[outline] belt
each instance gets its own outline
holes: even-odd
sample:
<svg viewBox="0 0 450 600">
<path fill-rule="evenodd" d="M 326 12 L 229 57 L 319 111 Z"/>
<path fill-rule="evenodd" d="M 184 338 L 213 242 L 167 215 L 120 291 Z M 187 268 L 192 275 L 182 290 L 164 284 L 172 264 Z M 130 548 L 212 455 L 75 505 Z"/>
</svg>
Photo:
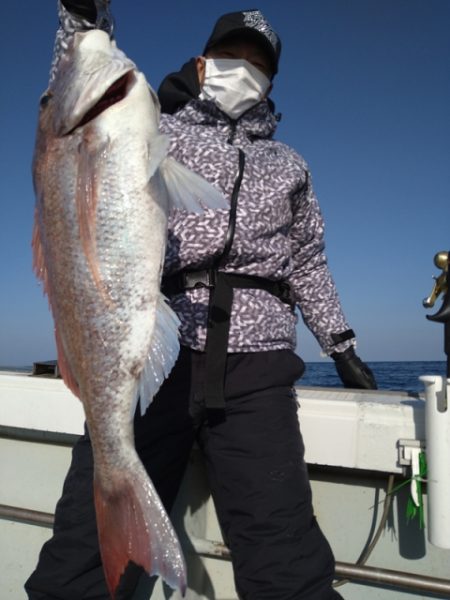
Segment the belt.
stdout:
<svg viewBox="0 0 450 600">
<path fill-rule="evenodd" d="M 205 353 L 206 360 L 205 404 L 208 409 L 221 409 L 225 408 L 224 391 L 224 384 L 231 313 L 234 289 L 261 289 L 270 293 L 294 308 L 294 303 L 289 284 L 283 281 L 273 281 L 262 277 L 227 273 L 213 269 L 182 272 L 173 276 L 163 278 L 162 285 L 162 292 L 169 297 L 186 290 L 198 288 L 206 288 L 210 290 L 210 296 Z"/>
</svg>

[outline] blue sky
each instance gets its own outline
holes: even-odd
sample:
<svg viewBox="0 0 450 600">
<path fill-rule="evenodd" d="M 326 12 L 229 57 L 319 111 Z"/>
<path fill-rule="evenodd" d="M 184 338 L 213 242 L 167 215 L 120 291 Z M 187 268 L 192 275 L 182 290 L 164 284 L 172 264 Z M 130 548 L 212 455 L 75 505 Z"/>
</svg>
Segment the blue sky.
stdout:
<svg viewBox="0 0 450 600">
<path fill-rule="evenodd" d="M 431 292 L 432 274 L 439 275 L 432 261 L 436 251 L 450 249 L 450 0 L 263 0 L 251 6 L 232 1 L 160 2 L 112 0 L 118 44 L 142 69 L 155 88 L 167 72 L 175 70 L 187 59 L 200 53 L 217 17 L 228 11 L 259 7 L 283 39 L 282 62 L 272 96 L 283 117 L 276 137 L 291 145 L 307 159 L 326 223 L 327 256 L 348 320 L 358 335 L 360 355 L 366 360 L 442 360 L 443 327 L 427 321 L 420 301 Z M 0 240 L 2 283 L 0 298 L 0 365 L 22 365 L 55 357 L 52 322 L 43 293 L 32 273 L 30 244 L 34 201 L 30 168 L 36 124 L 38 99 L 46 85 L 57 18 L 54 0 L 25 0 L 0 4 L 1 105 L 0 176 L 1 203 Z M 312 335 L 300 326 L 298 351 L 305 360 L 320 360 L 319 348 Z"/>
</svg>

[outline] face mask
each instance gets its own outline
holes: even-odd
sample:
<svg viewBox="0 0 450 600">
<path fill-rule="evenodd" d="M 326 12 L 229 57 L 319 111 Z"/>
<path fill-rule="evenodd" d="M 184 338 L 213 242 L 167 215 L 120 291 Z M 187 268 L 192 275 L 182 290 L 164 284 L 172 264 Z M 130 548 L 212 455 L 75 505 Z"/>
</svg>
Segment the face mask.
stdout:
<svg viewBox="0 0 450 600">
<path fill-rule="evenodd" d="M 200 98 L 213 101 L 216 105 L 232 119 L 237 119 L 247 110 L 261 101 L 271 84 L 269 79 L 258 69 L 244 59 L 205 59 L 205 77 Z"/>
</svg>

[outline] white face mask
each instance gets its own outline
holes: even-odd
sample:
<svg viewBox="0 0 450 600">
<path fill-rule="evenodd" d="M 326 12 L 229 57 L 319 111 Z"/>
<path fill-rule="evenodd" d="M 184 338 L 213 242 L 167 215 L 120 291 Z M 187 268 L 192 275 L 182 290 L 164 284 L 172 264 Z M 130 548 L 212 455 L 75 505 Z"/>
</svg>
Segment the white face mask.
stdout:
<svg viewBox="0 0 450 600">
<path fill-rule="evenodd" d="M 237 119 L 247 110 L 262 100 L 271 84 L 270 80 L 258 69 L 244 59 L 205 59 L 205 78 L 199 98 L 213 101 L 216 105 L 232 119 Z"/>
</svg>

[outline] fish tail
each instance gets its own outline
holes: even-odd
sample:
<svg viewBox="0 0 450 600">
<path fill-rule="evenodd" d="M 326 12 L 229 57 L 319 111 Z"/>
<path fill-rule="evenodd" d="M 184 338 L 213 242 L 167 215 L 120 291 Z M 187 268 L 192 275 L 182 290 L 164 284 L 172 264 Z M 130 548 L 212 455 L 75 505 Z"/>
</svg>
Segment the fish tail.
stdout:
<svg viewBox="0 0 450 600">
<path fill-rule="evenodd" d="M 160 575 L 168 585 L 175 589 L 179 589 L 184 597 L 186 586 L 185 563 L 179 542 L 159 497 L 140 462 L 127 471 L 119 473 L 113 479 L 118 483 L 107 489 L 102 486 L 98 477 L 94 478 L 94 493 L 100 549 L 107 586 L 114 600 L 121 577 L 130 561 L 142 567 L 149 576 Z"/>
</svg>

